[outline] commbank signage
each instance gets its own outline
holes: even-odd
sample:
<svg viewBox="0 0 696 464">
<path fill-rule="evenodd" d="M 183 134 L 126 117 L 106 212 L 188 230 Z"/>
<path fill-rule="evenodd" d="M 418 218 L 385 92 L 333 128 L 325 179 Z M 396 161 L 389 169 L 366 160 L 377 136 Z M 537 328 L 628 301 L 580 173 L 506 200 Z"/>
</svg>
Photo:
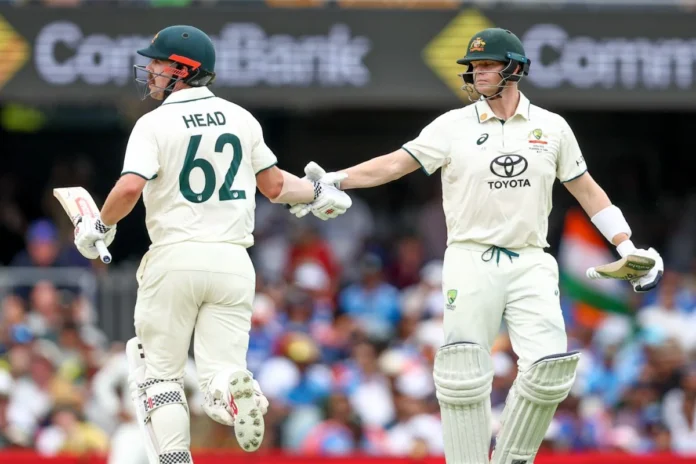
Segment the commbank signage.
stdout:
<svg viewBox="0 0 696 464">
<path fill-rule="evenodd" d="M 217 48 L 217 84 L 223 87 L 286 86 L 362 86 L 369 83 L 369 71 L 363 61 L 371 46 L 369 39 L 361 36 L 354 36 L 345 24 L 331 24 L 325 34 L 293 36 L 285 34 L 269 35 L 259 23 L 225 23 L 217 35 L 211 36 Z M 133 52 L 149 43 L 152 38 L 136 35 L 111 36 L 104 34 L 85 34 L 78 24 L 68 21 L 55 21 L 41 29 L 35 40 L 35 69 L 44 81 L 58 86 L 72 84 L 81 81 L 90 85 L 120 85 L 132 81 L 132 64 L 144 61 Z M 67 49 L 66 57 L 60 59 L 58 51 L 61 47 Z"/>
<path fill-rule="evenodd" d="M 193 24 L 212 36 L 217 48 L 217 78 L 213 88 L 217 94 L 249 106 L 304 108 L 370 106 L 451 107 L 467 103 L 466 94 L 460 90 L 462 66 L 456 64 L 473 34 L 486 27 L 496 26 L 510 29 L 521 38 L 532 64 L 530 74 L 522 83 L 522 89 L 537 104 L 554 108 L 692 108 L 696 103 L 696 34 L 690 15 L 622 13 L 507 12 L 470 9 L 458 11 L 293 10 L 239 10 L 187 9 L 157 10 L 157 16 L 145 18 L 140 9 L 118 8 L 78 9 L 0 8 L 0 100 L 47 103 L 62 102 L 120 101 L 136 96 L 132 82 L 132 65 L 145 62 L 134 51 L 148 44 L 156 32 L 170 24 Z"/>
</svg>

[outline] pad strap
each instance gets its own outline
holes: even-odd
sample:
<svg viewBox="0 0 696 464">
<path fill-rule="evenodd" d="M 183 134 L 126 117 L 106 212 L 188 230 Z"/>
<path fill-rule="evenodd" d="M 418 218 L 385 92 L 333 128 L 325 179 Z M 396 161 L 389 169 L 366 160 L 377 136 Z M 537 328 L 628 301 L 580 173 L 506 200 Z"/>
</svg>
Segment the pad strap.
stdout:
<svg viewBox="0 0 696 464">
<path fill-rule="evenodd" d="M 191 453 L 187 450 L 171 450 L 159 455 L 159 464 L 184 464 L 193 463 Z"/>
<path fill-rule="evenodd" d="M 184 383 L 183 382 L 183 378 L 177 379 L 155 379 L 151 378 L 142 383 L 139 383 L 137 386 L 140 391 L 144 391 L 148 388 L 154 385 L 162 383 L 178 383 L 183 387 Z"/>
<path fill-rule="evenodd" d="M 164 381 L 151 379 L 140 385 L 149 385 L 145 390 L 145 396 L 143 400 L 143 404 L 146 415 L 145 422 L 149 420 L 153 411 L 163 406 L 174 404 L 182 404 L 188 411 L 188 406 L 183 388 L 179 379 L 172 381 Z"/>
</svg>

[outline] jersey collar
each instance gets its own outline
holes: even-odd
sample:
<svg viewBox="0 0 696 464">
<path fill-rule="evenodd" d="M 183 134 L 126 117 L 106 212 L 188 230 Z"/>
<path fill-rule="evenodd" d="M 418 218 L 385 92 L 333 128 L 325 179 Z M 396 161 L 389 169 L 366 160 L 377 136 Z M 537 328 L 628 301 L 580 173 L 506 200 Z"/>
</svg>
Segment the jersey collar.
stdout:
<svg viewBox="0 0 696 464">
<path fill-rule="evenodd" d="M 170 94 L 161 105 L 176 103 L 182 103 L 214 97 L 214 94 L 206 87 L 194 87 L 179 90 Z"/>
<path fill-rule="evenodd" d="M 485 122 L 491 119 L 498 119 L 493 112 L 486 99 L 481 99 L 475 103 L 475 108 L 479 123 Z M 509 119 L 511 119 L 518 115 L 529 121 L 530 119 L 531 101 L 521 92 L 519 92 L 519 102 L 515 114 Z"/>
</svg>

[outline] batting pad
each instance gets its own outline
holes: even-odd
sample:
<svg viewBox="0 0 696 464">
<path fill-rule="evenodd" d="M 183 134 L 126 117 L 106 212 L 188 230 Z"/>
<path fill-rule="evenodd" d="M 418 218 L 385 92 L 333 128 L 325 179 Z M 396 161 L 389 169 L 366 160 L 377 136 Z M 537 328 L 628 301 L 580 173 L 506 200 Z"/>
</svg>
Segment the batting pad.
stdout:
<svg viewBox="0 0 696 464">
<path fill-rule="evenodd" d="M 557 407 L 568 395 L 575 380 L 576 367 L 580 356 L 578 351 L 544 357 L 537 361 L 526 371 L 519 374 L 508 395 L 502 417 L 502 424 L 491 461 L 492 464 L 532 464 L 553 417 Z"/>
<path fill-rule="evenodd" d="M 441 409 L 445 455 L 447 464 L 488 464 L 491 438 L 491 409 L 490 396 L 494 372 L 490 354 L 479 345 L 472 343 L 457 343 L 441 347 L 436 354 L 434 365 L 434 381 L 436 388 L 436 393 Z"/>
<path fill-rule="evenodd" d="M 137 338 L 133 338 L 127 342 L 126 351 L 129 367 L 129 388 L 132 399 L 135 405 L 137 419 L 145 444 L 149 464 L 187 464 L 193 462 L 189 449 L 190 445 L 189 414 L 182 379 L 146 379 L 145 354 L 141 343 Z"/>
</svg>

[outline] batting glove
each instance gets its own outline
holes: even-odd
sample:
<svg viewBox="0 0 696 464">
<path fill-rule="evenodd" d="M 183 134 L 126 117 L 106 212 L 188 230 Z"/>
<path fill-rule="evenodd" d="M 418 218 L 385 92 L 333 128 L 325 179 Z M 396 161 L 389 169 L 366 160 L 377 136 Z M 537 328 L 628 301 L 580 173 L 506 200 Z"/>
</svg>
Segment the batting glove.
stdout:
<svg viewBox="0 0 696 464">
<path fill-rule="evenodd" d="M 346 178 L 348 174 L 334 172 L 328 173 L 316 163 L 312 161 L 305 166 L 305 176 L 303 179 L 330 185 L 337 189 L 340 189 L 340 182 Z M 306 216 L 309 212 L 313 212 L 313 206 L 316 202 L 309 204 L 297 204 L 289 208 L 291 214 L 293 214 L 299 218 Z M 315 216 L 320 217 L 320 216 L 315 213 Z"/>
<path fill-rule="evenodd" d="M 89 259 L 97 259 L 100 255 L 95 245 L 98 240 L 103 240 L 107 247 L 113 242 L 116 232 L 116 225 L 112 226 L 107 226 L 98 218 L 87 217 L 83 216 L 78 219 L 75 226 L 74 238 L 74 242 L 79 252 L 85 257 Z"/>
<path fill-rule="evenodd" d="M 306 175 L 302 178 L 314 182 L 319 181 L 322 177 L 326 175 L 326 171 L 322 168 L 315 162 L 311 162 L 306 165 L 304 170 Z M 299 218 L 306 216 L 311 210 L 311 204 L 303 203 L 293 205 L 293 206 L 289 208 L 290 213 L 294 215 Z"/>
<path fill-rule="evenodd" d="M 315 190 L 317 193 L 314 201 L 311 205 L 311 212 L 320 219 L 325 220 L 335 218 L 344 213 L 352 206 L 352 200 L 347 194 L 331 185 L 325 184 L 321 182 L 315 182 Z"/>
<path fill-rule="evenodd" d="M 662 278 L 664 271 L 664 266 L 663 259 L 655 249 L 649 248 L 648 250 L 642 249 L 638 249 L 632 252 L 633 255 L 648 257 L 655 260 L 655 265 L 645 276 L 631 281 L 633 287 L 635 292 L 640 293 L 647 292 L 656 287 Z"/>
</svg>

